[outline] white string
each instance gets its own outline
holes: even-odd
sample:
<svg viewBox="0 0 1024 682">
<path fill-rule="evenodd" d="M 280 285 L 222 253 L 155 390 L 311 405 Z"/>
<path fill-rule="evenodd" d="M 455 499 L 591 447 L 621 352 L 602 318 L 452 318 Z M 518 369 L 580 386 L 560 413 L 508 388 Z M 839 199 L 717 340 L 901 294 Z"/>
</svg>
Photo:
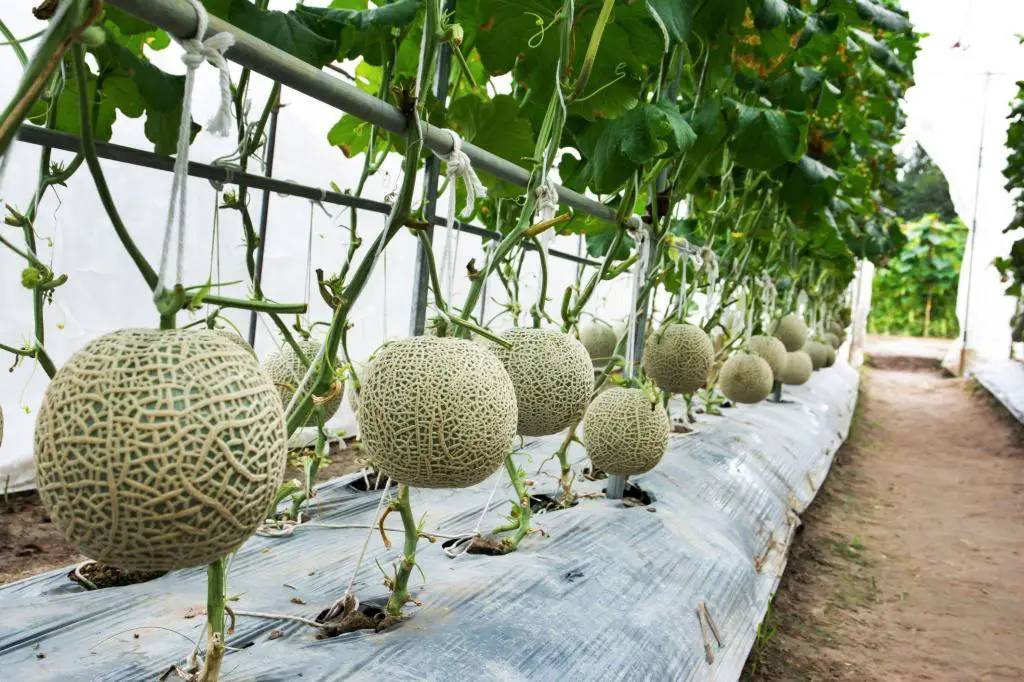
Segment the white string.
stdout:
<svg viewBox="0 0 1024 682">
<path fill-rule="evenodd" d="M 709 248 L 706 247 L 700 251 L 701 262 L 707 273 L 708 289 L 706 297 L 705 316 L 705 321 L 710 321 L 712 313 L 714 310 L 717 298 L 717 293 L 716 289 L 719 271 L 718 259 L 715 253 Z"/>
<path fill-rule="evenodd" d="M 635 348 L 637 319 L 638 315 L 637 309 L 644 278 L 647 269 L 648 251 L 646 246 L 647 234 L 645 230 L 639 229 L 637 235 L 636 240 L 639 256 L 633 270 L 633 286 L 628 325 L 626 356 L 626 376 L 631 379 L 635 377 Z M 634 215 L 629 222 L 635 217 L 639 223 L 639 217 Z"/>
<path fill-rule="evenodd" d="M 183 279 L 183 274 L 187 205 L 187 177 L 189 150 L 191 139 L 191 109 L 196 69 L 207 60 L 219 70 L 220 100 L 216 114 L 207 125 L 207 131 L 224 137 L 229 133 L 231 121 L 230 108 L 231 103 L 230 74 L 223 53 L 234 44 L 234 36 L 223 32 L 204 39 L 208 26 L 208 15 L 200 0 L 187 0 L 197 13 L 197 24 L 195 37 L 187 39 L 174 38 L 185 51 L 181 58 L 186 67 L 185 80 L 175 163 L 155 295 L 159 297 L 164 292 L 171 242 L 177 216 L 177 247 L 176 280 L 179 284 Z"/>
<path fill-rule="evenodd" d="M 467 553 L 471 545 L 474 538 L 478 536 L 484 519 L 489 510 L 491 504 L 501 481 L 502 477 L 499 475 L 494 477 L 495 483 L 471 534 L 458 539 L 448 547 L 443 547 L 443 552 L 448 556 L 452 558 L 457 558 Z"/>
<path fill-rule="evenodd" d="M 546 175 L 535 191 L 536 201 L 534 215 L 534 223 L 540 223 L 554 218 L 559 208 L 559 198 L 557 185 L 552 179 Z M 546 247 L 554 237 L 555 231 L 551 229 L 543 232 L 536 238 L 542 248 Z"/>
<path fill-rule="evenodd" d="M 745 325 L 744 338 L 744 347 L 749 350 L 750 341 L 752 336 L 753 326 L 753 314 L 754 306 L 753 301 L 754 297 L 747 292 L 751 292 L 751 285 L 748 279 L 744 278 L 741 290 L 741 294 L 744 308 Z"/>
<path fill-rule="evenodd" d="M 219 203 L 221 194 L 220 188 L 215 185 L 215 191 L 214 195 L 212 228 L 210 258 L 208 273 L 208 282 L 217 282 L 218 295 L 222 289 L 220 251 L 219 216 Z M 210 315 L 211 306 L 208 302 L 206 306 L 207 314 Z M 214 279 L 214 265 L 216 261 L 216 279 Z"/>
<path fill-rule="evenodd" d="M 304 315 L 305 322 L 307 327 L 309 326 L 309 309 L 311 298 L 312 260 L 312 253 L 314 222 L 314 211 L 316 204 L 315 200 L 310 200 L 308 233 L 306 261 L 305 268 L 305 279 L 304 302 L 306 306 L 306 312 Z"/>
<path fill-rule="evenodd" d="M 275 345 L 278 351 L 282 351 L 282 345 L 276 332 L 270 328 L 263 315 L 257 312 L 257 318 L 260 322 L 266 333 Z"/>
<path fill-rule="evenodd" d="M 761 272 L 759 277 L 762 290 L 763 311 L 762 312 L 762 323 L 765 329 L 769 329 L 773 316 L 778 293 L 773 282 L 767 272 Z"/>
<path fill-rule="evenodd" d="M 437 156 L 446 162 L 446 175 L 449 181 L 449 201 L 445 239 L 439 275 L 445 284 L 444 299 L 450 299 L 454 284 L 459 240 L 461 232 L 456 223 L 457 182 L 461 179 L 466 191 L 466 202 L 461 217 L 465 218 L 472 215 L 477 195 L 486 196 L 486 189 L 482 184 L 472 167 L 471 159 L 462 151 L 462 138 L 452 129 L 444 129 L 451 137 L 453 146 L 451 151 L 447 154 L 435 152 Z M 454 229 L 454 253 L 452 241 Z"/>
<path fill-rule="evenodd" d="M 309 382 L 317 367 L 325 355 L 327 344 L 324 342 L 321 346 L 315 358 L 311 361 L 307 370 L 299 386 L 291 398 L 285 409 L 286 418 L 290 416 L 299 398 L 304 392 Z"/>
</svg>

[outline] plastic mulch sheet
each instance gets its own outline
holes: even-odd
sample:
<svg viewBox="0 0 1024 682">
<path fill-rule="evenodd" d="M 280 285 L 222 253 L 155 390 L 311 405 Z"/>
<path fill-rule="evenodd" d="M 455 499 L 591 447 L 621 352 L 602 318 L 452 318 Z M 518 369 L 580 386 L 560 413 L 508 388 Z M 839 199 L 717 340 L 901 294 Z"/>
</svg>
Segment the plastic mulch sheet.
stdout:
<svg viewBox="0 0 1024 682">
<path fill-rule="evenodd" d="M 973 371 L 974 378 L 1007 408 L 1006 409 L 1020 422 L 1024 424 L 1024 362 L 1008 359 L 1002 361 L 986 364 Z"/>
<path fill-rule="evenodd" d="M 738 678 L 785 565 L 788 547 L 800 513 L 813 499 L 847 433 L 856 402 L 858 374 L 845 363 L 816 374 L 806 386 L 786 388 L 787 402 L 725 409 L 723 417 L 700 415 L 697 434 L 674 436 L 662 464 L 633 481 L 654 499 L 633 507 L 601 497 L 585 498 L 572 509 L 538 514 L 534 525 L 545 533 L 528 536 L 517 553 L 504 556 L 446 556 L 439 545 L 421 540 L 418 557 L 427 580 L 415 572 L 411 584 L 421 606 L 408 605 L 410 620 L 379 634 L 367 630 L 319 640 L 317 629 L 295 622 L 239 616 L 222 672 L 223 680 L 532 680 L 729 680 Z M 9 680 L 101 680 L 105 682 L 154 680 L 184 658 L 204 631 L 205 569 L 175 571 L 147 583 L 88 592 L 68 581 L 65 568 L 0 588 L 0 668 Z M 308 526 L 284 538 L 253 537 L 237 554 L 231 566 L 228 592 L 232 609 L 314 616 L 345 592 L 367 531 Z M 494 477 L 476 487 L 457 491 L 411 491 L 416 516 L 427 513 L 427 529 L 454 535 L 472 532 L 494 486 Z M 316 523 L 367 525 L 372 523 L 381 493 L 356 491 L 349 476 L 321 486 L 312 511 Z M 400 534 L 391 533 L 396 548 L 385 550 L 378 536 L 372 537 L 354 589 L 364 603 L 387 595 L 375 559 L 387 570 L 399 558 Z M 535 470 L 558 448 L 560 436 L 530 441 L 517 457 L 535 482 L 533 493 L 554 492 L 557 480 Z M 512 490 L 503 477 L 482 529 L 502 524 Z M 708 631 L 709 660 L 696 610 L 703 601 L 722 636 L 721 646 Z M 577 483 L 579 493 L 601 493 L 603 481 Z M 585 452 L 574 448 L 571 460 L 583 460 Z"/>
</svg>

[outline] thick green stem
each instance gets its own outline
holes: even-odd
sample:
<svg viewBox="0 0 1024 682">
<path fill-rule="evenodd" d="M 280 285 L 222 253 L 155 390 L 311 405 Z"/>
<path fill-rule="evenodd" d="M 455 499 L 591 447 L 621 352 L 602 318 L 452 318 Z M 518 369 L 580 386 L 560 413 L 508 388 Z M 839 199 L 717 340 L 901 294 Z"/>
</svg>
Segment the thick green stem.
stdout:
<svg viewBox="0 0 1024 682">
<path fill-rule="evenodd" d="M 572 102 L 579 98 L 583 91 L 591 74 L 604 31 L 616 0 L 604 0 L 601 9 L 594 27 L 575 88 L 568 101 Z"/>
<path fill-rule="evenodd" d="M 408 590 L 408 582 L 416 563 L 416 550 L 420 533 L 411 509 L 408 486 L 399 484 L 397 494 L 397 499 L 391 503 L 391 510 L 399 512 L 404 531 L 404 540 L 403 555 L 398 565 L 392 587 L 392 593 L 386 605 L 386 612 L 389 616 L 396 617 L 400 616 L 405 603 L 412 600 Z"/>
<path fill-rule="evenodd" d="M 540 269 L 540 278 L 537 301 L 531 309 L 531 313 L 533 320 L 533 327 L 540 328 L 543 320 L 551 318 L 545 311 L 545 307 L 547 300 L 548 278 L 548 268 L 546 247 L 543 245 L 535 237 L 531 239 L 535 246 L 539 259 Z"/>
<path fill-rule="evenodd" d="M 618 250 L 624 238 L 624 229 L 616 229 L 616 233 L 601 265 L 598 272 L 592 275 L 582 291 L 580 291 L 572 305 L 567 311 L 563 309 L 563 321 L 562 330 L 567 333 L 578 323 L 580 315 L 595 292 L 597 284 L 608 276 L 614 256 Z"/>
<path fill-rule="evenodd" d="M 227 557 L 220 557 L 208 565 L 207 582 L 207 634 L 208 642 L 207 651 L 202 670 L 198 682 L 216 682 L 219 677 L 225 651 L 225 628 L 227 573 Z"/>
<path fill-rule="evenodd" d="M 570 428 L 557 453 L 557 455 L 560 465 L 560 477 L 559 484 L 562 491 L 562 498 L 561 503 L 563 507 L 568 507 L 572 505 L 575 497 L 572 488 L 574 478 L 570 464 L 568 460 L 568 450 L 571 444 L 576 438 L 576 431 L 579 424 L 578 422 Z"/>
<path fill-rule="evenodd" d="M 520 543 L 531 531 L 530 525 L 532 514 L 530 499 L 522 473 L 515 463 L 511 453 L 506 456 L 504 462 L 506 470 L 515 490 L 517 501 L 513 508 L 516 519 L 515 527 L 516 531 L 512 537 L 503 539 L 504 549 L 509 552 L 517 550 Z"/>
</svg>

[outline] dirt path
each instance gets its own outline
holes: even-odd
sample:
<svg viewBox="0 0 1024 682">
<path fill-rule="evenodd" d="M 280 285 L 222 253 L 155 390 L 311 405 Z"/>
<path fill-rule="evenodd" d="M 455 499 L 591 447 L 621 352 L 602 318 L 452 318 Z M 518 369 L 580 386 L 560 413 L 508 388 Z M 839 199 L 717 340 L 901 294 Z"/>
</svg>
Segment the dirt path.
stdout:
<svg viewBox="0 0 1024 682">
<path fill-rule="evenodd" d="M 875 367 L 866 370 L 858 412 L 850 437 L 815 504 L 807 513 L 773 607 L 743 677 L 757 680 L 1024 680 L 1024 437 L 1024 430 L 982 390 L 924 367 L 908 372 L 908 364 L 876 358 Z"/>
</svg>

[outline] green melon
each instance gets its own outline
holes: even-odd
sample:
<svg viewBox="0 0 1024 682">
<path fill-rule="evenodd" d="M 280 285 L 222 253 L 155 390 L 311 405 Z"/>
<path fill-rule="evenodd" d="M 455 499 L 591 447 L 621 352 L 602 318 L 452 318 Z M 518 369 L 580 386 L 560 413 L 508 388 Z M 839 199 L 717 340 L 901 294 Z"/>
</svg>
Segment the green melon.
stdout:
<svg viewBox="0 0 1024 682">
<path fill-rule="evenodd" d="M 787 353 L 787 361 L 786 368 L 780 379 L 783 384 L 792 385 L 800 385 L 806 383 L 811 377 L 813 370 L 813 364 L 810 356 L 802 350 Z"/>
<path fill-rule="evenodd" d="M 583 328 L 580 333 L 580 341 L 586 349 L 593 362 L 593 366 L 598 369 L 603 368 L 614 354 L 618 341 L 615 331 L 611 326 L 601 320 L 596 320 Z"/>
<path fill-rule="evenodd" d="M 248 341 L 239 334 L 231 330 L 225 329 L 214 329 L 213 331 L 221 335 L 225 338 L 247 351 L 255 357 L 256 355 L 254 348 L 248 343 Z"/>
<path fill-rule="evenodd" d="M 808 333 L 807 327 L 803 319 L 795 314 L 789 314 L 780 319 L 775 329 L 774 336 L 782 341 L 788 352 L 800 350 L 806 342 Z"/>
<path fill-rule="evenodd" d="M 641 474 L 654 468 L 665 454 L 670 430 L 669 418 L 664 408 L 650 400 L 641 389 L 615 387 L 601 392 L 588 407 L 583 422 L 582 441 L 595 468 L 610 474 L 624 476 Z"/>
<path fill-rule="evenodd" d="M 824 367 L 828 368 L 833 366 L 835 363 L 837 358 L 837 354 L 836 349 L 831 346 L 826 345 L 826 350 L 827 354 L 825 362 Z"/>
<path fill-rule="evenodd" d="M 732 401 L 738 403 L 752 404 L 760 402 L 769 396 L 773 386 L 774 376 L 771 367 L 767 361 L 758 356 L 745 353 L 739 353 L 729 358 L 722 368 L 719 379 L 719 385 L 726 396 Z"/>
<path fill-rule="evenodd" d="M 583 344 L 572 336 L 554 330 L 529 328 L 512 328 L 502 333 L 501 337 L 512 344 L 511 350 L 492 343 L 490 348 L 502 362 L 515 388 L 518 407 L 518 436 L 542 436 L 557 433 L 577 423 L 583 416 L 594 388 L 593 364 Z"/>
<path fill-rule="evenodd" d="M 95 560 L 127 570 L 158 571 L 204 565 L 238 548 L 262 521 L 282 479 L 286 458 L 286 433 L 282 405 L 275 388 L 252 355 L 220 334 L 209 330 L 152 330 L 128 329 L 101 336 L 74 354 L 52 379 L 44 395 L 35 426 L 36 483 L 42 502 L 59 530 L 82 553 Z"/>
<path fill-rule="evenodd" d="M 768 364 L 776 381 L 781 376 L 786 367 L 787 353 L 785 346 L 781 341 L 773 336 L 758 335 L 751 337 L 748 347 L 748 352 L 765 360 Z"/>
<path fill-rule="evenodd" d="M 839 348 L 841 344 L 839 337 L 835 334 L 831 332 L 825 332 L 821 338 L 823 343 L 834 350 Z"/>
<path fill-rule="evenodd" d="M 375 469 L 399 483 L 423 488 L 460 488 L 474 485 L 484 480 L 498 468 L 513 447 L 518 419 L 515 389 L 507 371 L 493 353 L 470 341 L 448 337 L 420 336 L 388 343 L 377 351 L 368 371 L 362 375 L 357 418 L 365 453 Z"/>
<path fill-rule="evenodd" d="M 662 390 L 672 393 L 691 394 L 706 385 L 713 359 L 714 351 L 712 343 L 707 334 L 700 328 L 689 324 L 670 324 L 650 335 L 644 346 L 643 366 L 646 373 Z"/>
<path fill-rule="evenodd" d="M 811 357 L 813 370 L 816 371 L 824 367 L 827 359 L 827 345 L 816 341 L 808 341 L 802 349 Z"/>
<path fill-rule="evenodd" d="M 280 350 L 268 354 L 263 362 L 263 369 L 278 388 L 281 401 L 286 408 L 306 375 L 307 369 L 290 344 L 285 344 Z M 322 405 L 325 421 L 330 419 L 338 411 L 344 396 L 344 383 L 339 383 L 332 390 L 332 395 L 323 396 Z M 310 339 L 298 338 L 296 342 L 308 362 L 312 363 L 321 351 L 321 344 Z M 307 419 L 305 426 L 317 426 L 316 414 L 311 412 Z M 338 363 L 336 359 L 331 366 L 337 367 Z"/>
</svg>

